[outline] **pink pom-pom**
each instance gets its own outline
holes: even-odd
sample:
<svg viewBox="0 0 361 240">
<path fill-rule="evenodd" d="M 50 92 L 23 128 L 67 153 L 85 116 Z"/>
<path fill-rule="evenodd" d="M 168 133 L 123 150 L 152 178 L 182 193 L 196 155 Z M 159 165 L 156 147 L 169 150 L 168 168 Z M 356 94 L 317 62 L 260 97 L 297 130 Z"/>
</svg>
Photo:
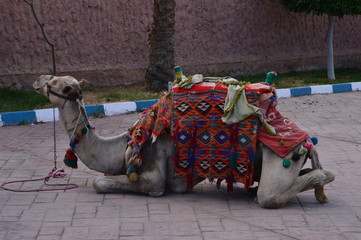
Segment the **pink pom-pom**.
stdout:
<svg viewBox="0 0 361 240">
<path fill-rule="evenodd" d="M 312 143 L 308 142 L 307 141 L 304 145 L 305 148 L 310 151 L 311 150 L 313 146 Z"/>
</svg>

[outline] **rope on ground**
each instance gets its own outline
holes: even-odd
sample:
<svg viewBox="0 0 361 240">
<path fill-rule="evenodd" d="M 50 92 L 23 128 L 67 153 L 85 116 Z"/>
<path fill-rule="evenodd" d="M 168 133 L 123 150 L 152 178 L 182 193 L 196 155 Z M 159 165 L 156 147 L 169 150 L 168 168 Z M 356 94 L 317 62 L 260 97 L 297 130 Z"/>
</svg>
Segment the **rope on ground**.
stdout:
<svg viewBox="0 0 361 240">
<path fill-rule="evenodd" d="M 55 166 L 52 170 L 46 177 L 28 180 L 21 180 L 11 181 L 3 183 L 0 187 L 1 188 L 8 191 L 19 192 L 30 192 L 51 191 L 68 190 L 76 188 L 79 186 L 76 184 L 67 184 L 69 183 L 63 184 L 49 184 L 48 181 L 52 178 L 62 178 L 66 176 L 63 169 L 56 169 L 56 167 Z M 9 184 L 18 183 L 34 182 L 36 181 L 43 181 L 46 186 L 52 187 L 54 188 L 40 189 L 34 189 L 26 190 L 12 189 L 4 186 Z M 57 187 L 61 187 L 62 188 L 57 188 Z"/>
</svg>

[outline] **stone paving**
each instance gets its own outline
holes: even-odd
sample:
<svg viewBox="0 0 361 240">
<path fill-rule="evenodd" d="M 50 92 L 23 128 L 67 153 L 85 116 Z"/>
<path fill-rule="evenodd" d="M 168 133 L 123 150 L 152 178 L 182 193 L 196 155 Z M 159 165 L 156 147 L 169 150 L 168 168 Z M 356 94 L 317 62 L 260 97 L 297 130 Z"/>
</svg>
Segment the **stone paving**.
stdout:
<svg viewBox="0 0 361 240">
<path fill-rule="evenodd" d="M 202 183 L 189 193 L 183 194 L 167 193 L 164 197 L 154 198 L 139 194 L 96 194 L 92 187 L 92 181 L 98 174 L 81 164 L 78 170 L 65 169 L 67 176 L 61 179 L 51 179 L 51 183 L 76 183 L 80 188 L 64 191 L 18 193 L 0 190 L 0 239 L 13 240 L 20 239 L 59 240 L 86 239 L 173 240 L 250 239 L 265 240 L 288 239 L 323 239 L 328 240 L 359 239 L 361 235 L 361 157 L 361 92 L 338 94 L 306 96 L 279 100 L 279 108 L 282 113 L 293 120 L 311 135 L 319 138 L 318 150 L 323 167 L 336 175 L 336 180 L 325 188 L 330 203 L 322 205 L 316 202 L 313 191 L 309 191 L 299 194 L 281 209 L 262 209 L 254 202 L 253 197 L 243 191 L 243 186 L 237 185 L 232 194 L 224 195 L 225 185 L 218 191 L 213 183 L 206 182 Z M 53 167 L 53 127 L 52 123 L 27 126 L 0 127 L 0 183 L 8 181 L 45 177 Z M 131 114 L 91 120 L 100 135 L 109 136 L 116 132 L 120 133 L 128 127 L 138 118 L 139 114 Z M 63 167 L 62 159 L 69 142 L 58 122 L 56 128 L 58 167 Z M 13 188 L 29 189 L 42 187 L 42 182 L 33 182 L 22 185 L 13 184 Z"/>
</svg>

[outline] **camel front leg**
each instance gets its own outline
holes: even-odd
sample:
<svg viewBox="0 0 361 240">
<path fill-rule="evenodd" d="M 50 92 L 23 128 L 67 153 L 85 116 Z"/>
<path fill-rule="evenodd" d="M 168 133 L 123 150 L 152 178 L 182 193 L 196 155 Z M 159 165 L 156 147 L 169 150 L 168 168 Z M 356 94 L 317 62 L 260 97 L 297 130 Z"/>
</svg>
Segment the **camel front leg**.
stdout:
<svg viewBox="0 0 361 240">
<path fill-rule="evenodd" d="M 160 177 L 159 171 L 148 171 L 141 174 L 136 182 L 131 182 L 126 175 L 110 176 L 100 176 L 95 179 L 93 183 L 93 186 L 97 193 L 124 193 L 129 192 L 144 193 L 154 197 L 160 196 L 164 194 L 165 186 L 165 179 Z"/>
<path fill-rule="evenodd" d="M 273 192 L 266 188 L 268 187 L 260 186 L 257 193 L 257 200 L 259 204 L 263 207 L 269 208 L 273 208 L 280 207 L 284 205 L 291 199 L 296 196 L 300 192 L 312 189 L 317 189 L 321 188 L 326 184 L 332 182 L 334 179 L 334 175 L 330 172 L 320 169 L 316 169 L 296 178 L 296 180 L 286 189 L 281 190 L 283 191 L 277 191 L 280 190 L 275 188 Z"/>
<path fill-rule="evenodd" d="M 307 169 L 301 170 L 305 162 L 307 155 L 303 155 L 299 160 L 292 160 L 294 153 L 292 152 L 284 158 L 282 158 L 277 155 L 271 150 L 261 144 L 262 150 L 262 170 L 257 195 L 257 202 L 263 207 L 274 208 L 283 206 L 298 193 L 304 191 L 312 189 L 316 189 L 316 197 L 318 201 L 322 203 L 327 202 L 327 199 L 323 191 L 323 186 L 328 183 L 334 180 L 334 175 L 330 172 L 323 170 L 318 158 L 317 152 L 314 148 L 310 154 L 312 162 L 312 169 Z M 286 166 L 283 165 L 284 161 L 288 161 L 292 164 Z M 296 151 L 300 147 L 295 147 Z"/>
<path fill-rule="evenodd" d="M 163 195 L 165 191 L 166 179 L 166 162 L 169 152 L 167 155 L 168 146 L 159 141 L 164 141 L 164 137 L 160 137 L 154 144 L 148 143 L 143 147 L 141 153 L 143 161 L 143 164 L 140 169 L 138 180 L 134 182 L 129 181 L 129 179 L 126 175 L 110 176 L 105 176 L 97 177 L 95 181 L 93 182 L 93 186 L 98 193 L 114 192 L 121 193 L 129 192 L 144 193 L 156 197 Z M 127 150 L 126 154 L 126 158 L 130 158 L 130 154 Z"/>
</svg>

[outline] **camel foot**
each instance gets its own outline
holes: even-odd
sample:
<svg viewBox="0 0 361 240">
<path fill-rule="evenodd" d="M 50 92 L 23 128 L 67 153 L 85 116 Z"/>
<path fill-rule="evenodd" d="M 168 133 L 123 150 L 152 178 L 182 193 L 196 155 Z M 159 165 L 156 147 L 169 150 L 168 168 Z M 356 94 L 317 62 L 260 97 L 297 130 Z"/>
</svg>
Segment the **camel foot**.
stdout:
<svg viewBox="0 0 361 240">
<path fill-rule="evenodd" d="M 328 200 L 324 192 L 324 187 L 319 187 L 315 188 L 315 196 L 318 202 L 322 204 L 327 203 L 328 203 Z"/>
<path fill-rule="evenodd" d="M 117 182 L 113 181 L 109 181 L 110 179 L 106 177 L 97 177 L 93 182 L 93 187 L 97 193 L 108 193 L 112 192 L 112 193 L 116 192 L 117 193 L 121 193 L 125 192 Z"/>
</svg>

